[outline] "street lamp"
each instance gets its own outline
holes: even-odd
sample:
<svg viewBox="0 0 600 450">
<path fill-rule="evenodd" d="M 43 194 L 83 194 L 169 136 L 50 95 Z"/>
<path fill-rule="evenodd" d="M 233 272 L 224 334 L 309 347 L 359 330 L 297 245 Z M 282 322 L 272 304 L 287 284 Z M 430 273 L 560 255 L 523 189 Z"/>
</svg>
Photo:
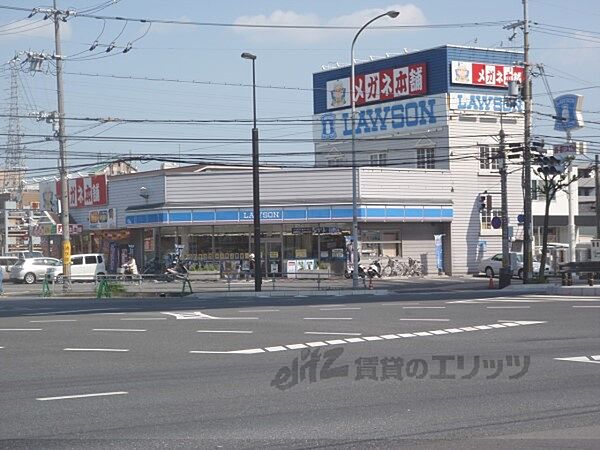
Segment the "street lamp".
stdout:
<svg viewBox="0 0 600 450">
<path fill-rule="evenodd" d="M 358 175 L 356 159 L 355 138 L 356 103 L 355 88 L 355 71 L 354 48 L 357 39 L 363 30 L 372 23 L 381 18 L 386 16 L 392 18 L 396 18 L 400 12 L 392 10 L 374 17 L 361 27 L 354 37 L 351 47 L 351 76 L 350 80 L 351 88 L 351 124 L 352 132 L 351 143 L 352 165 L 352 231 L 353 241 L 352 250 L 353 272 L 353 289 L 358 289 L 358 272 L 359 268 L 358 257 L 358 218 L 357 207 Z"/>
<path fill-rule="evenodd" d="M 262 282 L 261 251 L 260 238 L 261 234 L 260 219 L 260 203 L 259 180 L 259 156 L 258 131 L 256 121 L 256 89 L 255 66 L 256 55 L 250 53 L 244 52 L 241 57 L 252 61 L 252 75 L 253 97 L 253 117 L 252 140 L 252 157 L 253 179 L 253 210 L 254 232 L 254 242 L 255 264 L 254 274 L 255 278 L 255 291 L 260 293 Z"/>
</svg>

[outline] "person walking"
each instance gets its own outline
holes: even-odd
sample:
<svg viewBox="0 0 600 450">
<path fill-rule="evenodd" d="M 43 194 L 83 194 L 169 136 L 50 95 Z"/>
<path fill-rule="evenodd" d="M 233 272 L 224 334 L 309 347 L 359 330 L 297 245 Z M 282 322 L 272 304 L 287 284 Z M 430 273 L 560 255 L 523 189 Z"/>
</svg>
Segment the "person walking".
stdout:
<svg viewBox="0 0 600 450">
<path fill-rule="evenodd" d="M 3 282 L 4 276 L 4 267 L 0 266 L 0 296 L 3 296 L 4 294 Z"/>
</svg>

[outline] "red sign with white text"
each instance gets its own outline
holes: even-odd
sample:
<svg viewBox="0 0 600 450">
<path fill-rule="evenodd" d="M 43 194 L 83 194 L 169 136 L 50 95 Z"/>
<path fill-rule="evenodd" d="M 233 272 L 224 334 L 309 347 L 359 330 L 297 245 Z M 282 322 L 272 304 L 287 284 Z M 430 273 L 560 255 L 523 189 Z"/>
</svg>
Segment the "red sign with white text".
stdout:
<svg viewBox="0 0 600 450">
<path fill-rule="evenodd" d="M 492 87 L 506 87 L 509 81 L 523 82 L 524 68 L 519 66 L 511 66 L 492 64 L 457 61 L 452 61 L 451 68 L 451 75 L 452 83 Z"/>
<path fill-rule="evenodd" d="M 72 179 L 68 179 L 68 199 L 70 208 L 78 208 L 90 206 L 99 206 L 106 205 L 108 201 L 106 174 L 94 176 Z M 56 191 L 58 198 L 61 194 L 61 187 L 60 182 L 56 182 Z"/>
</svg>

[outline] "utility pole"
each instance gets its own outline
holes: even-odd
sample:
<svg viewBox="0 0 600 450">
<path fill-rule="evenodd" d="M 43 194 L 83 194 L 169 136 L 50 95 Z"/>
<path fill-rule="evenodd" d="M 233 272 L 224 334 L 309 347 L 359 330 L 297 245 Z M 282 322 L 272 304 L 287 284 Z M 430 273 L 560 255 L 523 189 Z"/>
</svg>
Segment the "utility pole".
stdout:
<svg viewBox="0 0 600 450">
<path fill-rule="evenodd" d="M 512 274 L 509 247 L 508 222 L 507 165 L 507 161 L 505 149 L 505 132 L 501 126 L 499 137 L 499 170 L 501 185 L 501 219 L 502 241 L 502 267 L 499 276 L 499 287 L 502 288 L 510 285 Z"/>
<path fill-rule="evenodd" d="M 598 153 L 595 157 L 594 176 L 595 174 L 595 203 L 596 231 L 596 239 L 600 239 L 600 192 L 599 163 L 600 161 Z"/>
<path fill-rule="evenodd" d="M 64 98 L 62 64 L 62 55 L 60 33 L 61 12 L 57 8 L 57 1 L 53 0 L 53 14 L 55 37 L 55 50 L 56 70 L 58 113 L 58 132 L 60 168 L 61 204 L 62 244 L 63 274 L 63 292 L 70 291 L 71 271 L 71 246 L 69 224 L 69 205 L 68 196 L 67 165 L 64 115 Z"/>
<path fill-rule="evenodd" d="M 574 211 L 575 205 L 574 206 L 575 190 L 574 183 L 570 183 L 568 187 L 568 229 L 569 251 L 569 262 L 576 262 L 576 238 L 577 234 L 575 222 L 575 215 Z M 573 164 L 569 164 L 568 171 L 568 180 L 573 179 Z M 570 131 L 567 131 L 567 142 L 571 144 L 572 140 Z"/>
<path fill-rule="evenodd" d="M 532 104 L 529 55 L 529 36 L 528 13 L 528 0 L 522 0 L 523 6 L 524 56 L 523 94 L 524 106 L 524 131 L 523 172 L 524 210 L 523 257 L 523 283 L 529 283 L 532 273 L 532 239 L 533 229 L 531 179 L 531 150 L 530 146 L 531 136 L 531 122 Z"/>
</svg>

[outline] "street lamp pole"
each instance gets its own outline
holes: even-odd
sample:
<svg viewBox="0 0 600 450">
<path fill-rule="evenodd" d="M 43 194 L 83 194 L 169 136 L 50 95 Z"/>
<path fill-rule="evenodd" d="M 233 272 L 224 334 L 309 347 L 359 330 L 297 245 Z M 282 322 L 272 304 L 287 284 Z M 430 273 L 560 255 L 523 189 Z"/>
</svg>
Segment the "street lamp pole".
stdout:
<svg viewBox="0 0 600 450">
<path fill-rule="evenodd" d="M 354 36 L 351 47 L 351 76 L 350 80 L 351 102 L 351 127 L 352 131 L 351 140 L 352 172 L 352 249 L 353 275 L 353 290 L 358 288 L 359 265 L 358 258 L 358 213 L 357 209 L 358 185 L 358 173 L 355 143 L 356 97 L 355 88 L 355 67 L 354 48 L 357 40 L 362 31 L 372 23 L 381 18 L 386 16 L 392 18 L 396 18 L 400 12 L 392 10 L 374 17 L 362 26 Z"/>
<path fill-rule="evenodd" d="M 253 212 L 254 234 L 254 242 L 255 264 L 254 276 L 255 284 L 255 291 L 260 293 L 262 284 L 261 247 L 260 205 L 259 176 L 259 141 L 256 116 L 256 88 L 255 65 L 256 56 L 250 53 L 244 52 L 241 57 L 252 61 L 252 75 L 253 97 L 253 117 L 252 140 L 252 157 L 253 179 Z"/>
</svg>

